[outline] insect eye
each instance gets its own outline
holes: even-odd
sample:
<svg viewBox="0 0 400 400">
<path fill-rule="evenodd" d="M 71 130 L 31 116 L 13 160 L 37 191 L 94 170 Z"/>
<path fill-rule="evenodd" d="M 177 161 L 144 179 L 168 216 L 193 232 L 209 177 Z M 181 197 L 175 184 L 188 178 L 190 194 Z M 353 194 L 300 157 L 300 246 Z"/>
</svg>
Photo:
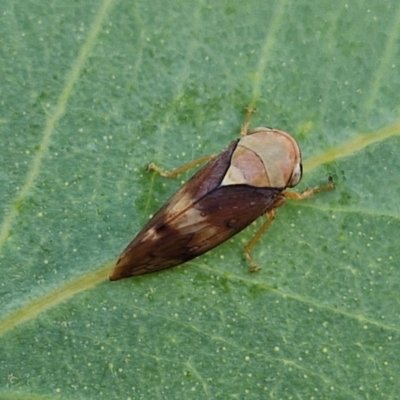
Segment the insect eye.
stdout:
<svg viewBox="0 0 400 400">
<path fill-rule="evenodd" d="M 288 184 L 288 187 L 293 187 L 297 185 L 300 181 L 302 177 L 302 165 L 300 161 L 295 167 L 291 177 Z"/>
</svg>

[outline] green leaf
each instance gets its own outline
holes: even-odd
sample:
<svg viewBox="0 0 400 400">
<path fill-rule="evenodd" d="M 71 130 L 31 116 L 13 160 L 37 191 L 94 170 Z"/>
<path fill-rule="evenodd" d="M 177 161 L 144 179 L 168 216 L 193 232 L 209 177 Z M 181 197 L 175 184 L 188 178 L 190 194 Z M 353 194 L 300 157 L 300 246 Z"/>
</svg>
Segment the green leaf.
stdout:
<svg viewBox="0 0 400 400">
<path fill-rule="evenodd" d="M 1 153 L 0 292 L 0 397 L 6 399 L 151 399 L 248 398 L 395 399 L 400 391 L 399 283 L 400 169 L 399 45 L 400 9 L 396 1 L 224 1 L 216 2 L 74 1 L 4 0 L 0 6 Z M 263 270 L 251 275 L 242 248 L 260 227 L 261 220 L 208 254 L 168 271 L 110 283 L 106 278 L 117 256 L 147 221 L 191 173 L 172 181 L 145 171 L 150 160 L 169 170 L 202 155 L 218 153 L 238 136 L 246 105 L 258 107 L 251 126 L 273 126 L 294 134 L 302 149 L 306 173 L 298 190 L 324 183 L 332 175 L 337 190 L 326 192 L 304 202 L 289 202 L 279 210 L 276 220 L 254 249 L 253 256 Z"/>
</svg>

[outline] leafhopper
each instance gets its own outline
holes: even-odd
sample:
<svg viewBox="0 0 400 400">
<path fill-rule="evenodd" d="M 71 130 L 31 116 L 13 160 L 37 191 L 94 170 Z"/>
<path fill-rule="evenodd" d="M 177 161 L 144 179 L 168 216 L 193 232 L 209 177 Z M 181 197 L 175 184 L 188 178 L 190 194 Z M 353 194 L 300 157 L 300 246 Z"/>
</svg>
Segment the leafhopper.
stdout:
<svg viewBox="0 0 400 400">
<path fill-rule="evenodd" d="M 297 185 L 302 177 L 302 166 L 300 149 L 294 138 L 281 130 L 260 127 L 250 131 L 248 128 L 251 112 L 250 110 L 241 131 L 241 137 L 230 143 L 226 150 L 215 156 L 204 157 L 189 164 L 188 167 L 196 166 L 202 161 L 208 161 L 149 221 L 122 253 L 109 277 L 111 281 L 151 273 L 173 267 L 193 259 L 216 247 L 244 229 L 262 215 L 266 215 L 267 219 L 244 250 L 253 272 L 259 269 L 251 254 L 252 249 L 262 234 L 275 218 L 275 210 L 283 204 L 287 198 L 297 200 L 305 199 L 320 191 L 334 188 L 331 178 L 326 185 L 309 189 L 302 193 L 297 193 L 285 190 Z M 188 168 L 184 167 L 168 173 L 152 164 L 149 167 L 165 176 L 174 177 Z"/>
</svg>

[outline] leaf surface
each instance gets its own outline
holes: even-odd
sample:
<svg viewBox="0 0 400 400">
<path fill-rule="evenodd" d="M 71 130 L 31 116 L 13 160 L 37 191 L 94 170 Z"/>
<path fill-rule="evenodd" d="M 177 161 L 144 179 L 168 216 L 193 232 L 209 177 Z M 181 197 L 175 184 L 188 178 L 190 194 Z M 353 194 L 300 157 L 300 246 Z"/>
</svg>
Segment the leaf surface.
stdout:
<svg viewBox="0 0 400 400">
<path fill-rule="evenodd" d="M 4 0 L 0 6 L 0 154 L 0 265 L 2 276 L 0 287 L 0 397 L 7 399 L 123 399 L 176 398 L 195 399 L 260 398 L 396 399 L 400 391 L 399 282 L 400 158 L 399 56 L 400 8 L 396 1 L 271 1 L 173 2 L 112 0 L 85 2 Z M 172 181 L 145 171 L 150 161 L 170 170 L 200 156 L 218 153 L 238 136 L 247 104 L 258 108 L 251 125 L 275 127 L 294 134 L 302 150 L 306 173 L 298 190 L 324 183 L 332 175 L 338 188 L 303 202 L 289 202 L 279 209 L 276 220 L 252 252 L 262 271 L 251 275 L 242 249 L 260 226 L 261 220 L 208 254 L 166 272 L 110 283 L 106 278 L 118 255 L 150 217 L 190 176 L 189 172 Z"/>
</svg>

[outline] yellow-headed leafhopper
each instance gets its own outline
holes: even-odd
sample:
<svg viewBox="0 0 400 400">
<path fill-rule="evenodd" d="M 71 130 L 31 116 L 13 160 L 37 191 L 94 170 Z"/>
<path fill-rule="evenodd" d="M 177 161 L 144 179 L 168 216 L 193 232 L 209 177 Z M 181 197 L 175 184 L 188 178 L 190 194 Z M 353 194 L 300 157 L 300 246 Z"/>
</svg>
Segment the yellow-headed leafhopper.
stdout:
<svg viewBox="0 0 400 400">
<path fill-rule="evenodd" d="M 300 150 L 295 140 L 288 134 L 279 130 L 261 127 L 248 132 L 249 116 L 242 128 L 241 137 L 234 141 L 220 155 L 208 157 L 209 162 L 194 175 L 150 220 L 122 253 L 109 278 L 115 280 L 160 271 L 186 262 L 212 249 L 241 231 L 264 213 L 269 217 L 245 248 L 245 254 L 254 271 L 258 268 L 252 257 L 250 252 L 261 235 L 268 227 L 275 216 L 275 209 L 283 204 L 286 198 L 301 200 L 309 197 L 317 192 L 335 187 L 331 179 L 326 185 L 308 190 L 301 194 L 284 190 L 298 185 L 302 175 L 302 167 Z M 175 176 L 184 170 L 181 168 L 170 174 Z M 168 176 L 153 164 L 152 168 Z M 189 165 L 198 165 L 198 160 Z"/>
</svg>

